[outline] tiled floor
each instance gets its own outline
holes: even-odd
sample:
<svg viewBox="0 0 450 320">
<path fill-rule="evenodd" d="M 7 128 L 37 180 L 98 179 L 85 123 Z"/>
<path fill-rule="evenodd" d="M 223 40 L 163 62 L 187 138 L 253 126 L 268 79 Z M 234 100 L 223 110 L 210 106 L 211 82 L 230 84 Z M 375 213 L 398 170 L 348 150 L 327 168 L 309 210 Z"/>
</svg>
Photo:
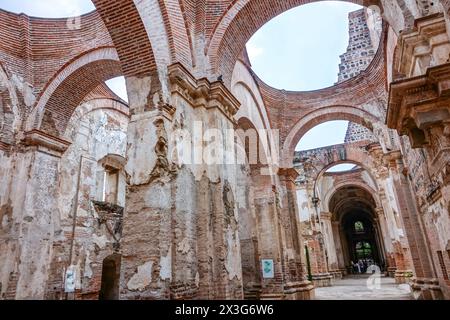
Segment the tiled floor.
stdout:
<svg viewBox="0 0 450 320">
<path fill-rule="evenodd" d="M 318 300 L 411 300 L 412 296 L 410 290 L 409 285 L 397 285 L 393 278 L 374 276 L 350 276 L 352 277 L 347 277 L 342 280 L 336 280 L 332 287 L 317 288 L 315 292 L 316 298 Z"/>
</svg>

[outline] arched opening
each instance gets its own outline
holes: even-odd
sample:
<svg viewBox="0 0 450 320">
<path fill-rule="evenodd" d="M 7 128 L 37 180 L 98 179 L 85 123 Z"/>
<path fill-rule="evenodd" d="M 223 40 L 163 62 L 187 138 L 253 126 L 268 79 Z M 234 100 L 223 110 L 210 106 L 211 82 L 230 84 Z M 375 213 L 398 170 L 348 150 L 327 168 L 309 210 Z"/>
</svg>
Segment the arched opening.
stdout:
<svg viewBox="0 0 450 320">
<path fill-rule="evenodd" d="M 385 258 L 383 252 L 381 235 L 377 220 L 375 218 L 375 213 L 376 203 L 372 195 L 365 189 L 361 187 L 348 185 L 340 188 L 335 191 L 329 201 L 329 208 L 335 222 L 339 226 L 334 231 L 334 235 L 335 241 L 340 241 L 343 248 L 341 260 L 345 261 L 347 272 L 351 274 L 363 274 L 371 270 L 376 266 L 383 270 L 385 269 Z"/>
<path fill-rule="evenodd" d="M 341 141 L 341 144 L 348 144 L 361 141 L 373 141 L 377 139 L 373 134 L 373 130 L 374 124 L 379 120 L 368 112 L 356 107 L 342 106 L 331 106 L 318 109 L 307 114 L 300 119 L 290 130 L 284 142 L 281 152 L 281 163 L 286 166 L 291 166 L 294 160 L 298 155 L 296 151 L 301 150 L 305 151 L 312 147 L 314 150 L 321 147 L 332 146 Z M 353 134 L 354 127 L 358 127 L 365 134 L 357 135 Z M 304 147 L 302 146 L 303 140 L 309 132 L 311 136 L 304 140 L 310 142 Z M 344 125 L 347 121 L 348 126 Z"/>
<path fill-rule="evenodd" d="M 116 77 L 106 81 L 106 85 L 119 97 L 123 100 L 128 103 L 129 102 L 127 90 L 126 85 L 126 81 L 124 77 L 120 76 L 121 77 Z"/>
<path fill-rule="evenodd" d="M 99 295 L 99 300 L 119 300 L 120 280 L 120 274 L 121 256 L 116 254 L 109 256 L 103 260 L 102 271 L 101 285 L 101 289 Z"/>
<path fill-rule="evenodd" d="M 261 276 L 260 255 L 261 246 L 260 239 L 260 215 L 258 203 L 261 197 L 260 193 L 262 188 L 261 184 L 264 177 L 261 176 L 260 165 L 261 161 L 260 156 L 261 147 L 258 134 L 254 125 L 248 118 L 241 118 L 238 122 L 237 130 L 236 145 L 239 160 L 241 164 L 237 171 L 237 187 L 239 218 L 239 234 L 241 249 L 241 258 L 243 282 L 244 299 L 259 299 L 261 292 L 261 284 L 262 280 Z"/>
<path fill-rule="evenodd" d="M 87 95 L 106 81 L 122 75 L 122 70 L 121 65 L 115 48 L 100 48 L 84 53 L 62 68 L 47 85 L 43 92 L 41 93 L 38 101 L 33 111 L 34 116 L 29 118 L 27 125 L 27 130 L 31 130 L 37 128 L 58 137 L 63 135 L 73 113 Z M 60 112 L 60 106 L 65 106 L 65 113 Z"/>
<path fill-rule="evenodd" d="M 349 79 L 357 75 L 368 67 L 375 55 L 379 45 L 382 26 L 381 17 L 377 12 L 349 2 L 321 1 L 306 4 L 289 10 L 269 21 L 253 35 L 246 46 L 252 69 L 263 81 L 274 88 L 295 91 L 307 91 L 321 89 Z"/>
<path fill-rule="evenodd" d="M 357 164 L 348 162 L 349 163 L 343 163 L 335 165 L 326 170 L 325 173 L 347 173 L 351 172 L 360 168 Z"/>
</svg>

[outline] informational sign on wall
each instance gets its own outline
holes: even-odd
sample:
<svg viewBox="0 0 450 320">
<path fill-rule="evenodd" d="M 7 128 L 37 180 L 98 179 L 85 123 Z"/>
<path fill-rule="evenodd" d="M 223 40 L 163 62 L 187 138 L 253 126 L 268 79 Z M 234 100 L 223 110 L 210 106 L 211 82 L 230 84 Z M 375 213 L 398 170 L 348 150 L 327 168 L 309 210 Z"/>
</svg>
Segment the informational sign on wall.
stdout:
<svg viewBox="0 0 450 320">
<path fill-rule="evenodd" d="M 75 268 L 72 266 L 67 269 L 65 277 L 65 292 L 67 293 L 71 293 L 75 292 L 75 277 L 76 275 Z"/>
<path fill-rule="evenodd" d="M 262 262 L 262 268 L 263 278 L 268 279 L 274 278 L 274 261 L 271 259 L 263 259 Z"/>
</svg>

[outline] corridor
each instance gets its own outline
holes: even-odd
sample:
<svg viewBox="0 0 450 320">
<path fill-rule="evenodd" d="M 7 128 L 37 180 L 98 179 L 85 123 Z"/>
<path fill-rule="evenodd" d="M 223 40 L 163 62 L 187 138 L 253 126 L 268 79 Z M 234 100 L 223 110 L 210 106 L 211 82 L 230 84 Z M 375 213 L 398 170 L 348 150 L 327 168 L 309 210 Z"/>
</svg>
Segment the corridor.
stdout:
<svg viewBox="0 0 450 320">
<path fill-rule="evenodd" d="M 394 278 L 384 277 L 378 278 L 366 276 L 351 276 L 340 280 L 336 280 L 333 286 L 331 287 L 316 288 L 315 292 L 316 296 L 316 300 L 412 300 L 409 285 L 396 285 Z"/>
</svg>

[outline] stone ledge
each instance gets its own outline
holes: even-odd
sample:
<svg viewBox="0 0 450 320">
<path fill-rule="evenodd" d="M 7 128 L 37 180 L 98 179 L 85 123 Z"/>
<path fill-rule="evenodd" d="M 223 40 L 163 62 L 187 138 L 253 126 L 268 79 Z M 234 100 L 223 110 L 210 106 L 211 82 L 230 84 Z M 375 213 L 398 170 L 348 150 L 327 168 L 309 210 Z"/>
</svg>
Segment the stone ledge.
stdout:
<svg viewBox="0 0 450 320">
<path fill-rule="evenodd" d="M 211 82 L 205 78 L 197 79 L 180 63 L 176 63 L 168 67 L 172 94 L 178 94 L 187 101 L 195 108 L 199 107 L 203 107 L 207 109 L 217 108 L 231 121 L 235 123 L 234 116 L 238 111 L 240 107 L 240 102 L 234 96 L 225 86 L 222 81 Z"/>
<path fill-rule="evenodd" d="M 52 151 L 55 151 L 59 153 L 64 153 L 71 144 L 71 142 L 62 139 L 51 135 L 39 130 L 35 129 L 34 130 L 26 132 L 22 142 L 26 146 L 32 146 L 43 147 Z"/>
</svg>

